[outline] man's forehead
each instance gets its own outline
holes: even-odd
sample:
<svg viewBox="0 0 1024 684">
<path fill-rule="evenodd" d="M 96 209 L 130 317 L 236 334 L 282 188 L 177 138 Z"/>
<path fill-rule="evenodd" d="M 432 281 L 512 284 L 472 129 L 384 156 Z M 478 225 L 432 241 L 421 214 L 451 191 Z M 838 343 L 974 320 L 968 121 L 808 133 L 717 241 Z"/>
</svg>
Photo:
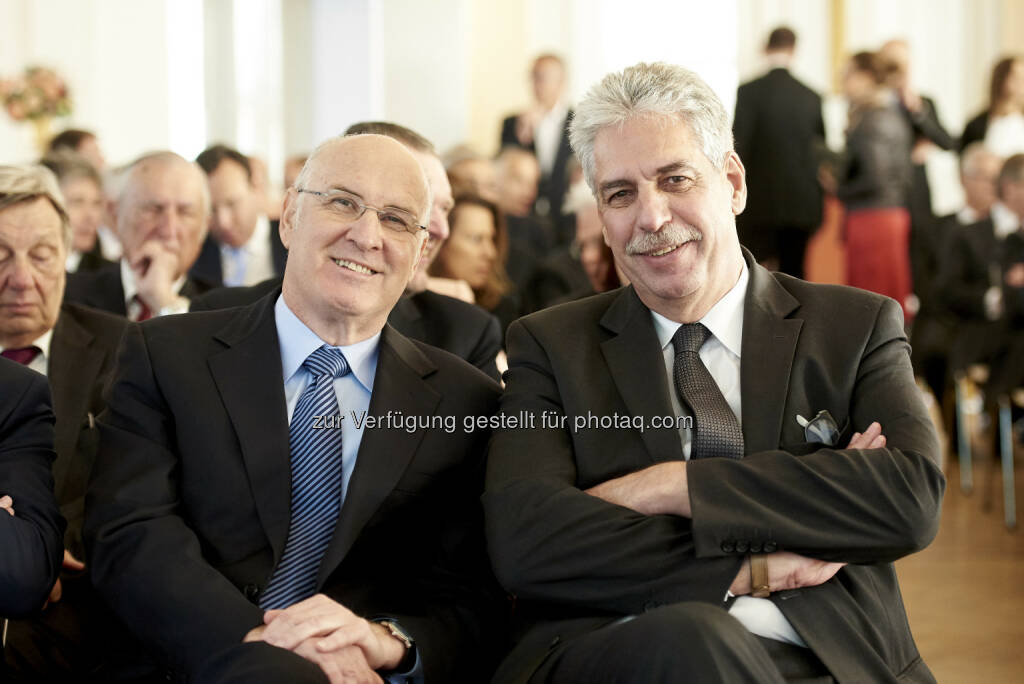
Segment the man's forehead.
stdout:
<svg viewBox="0 0 1024 684">
<path fill-rule="evenodd" d="M 383 136 L 366 135 L 344 138 L 323 150 L 312 160 L 309 174 L 312 181 L 323 186 L 312 189 L 321 190 L 342 188 L 358 194 L 368 201 L 389 205 L 396 204 L 407 205 L 412 204 L 415 210 L 427 200 L 427 178 L 419 161 L 399 143 Z M 374 138 L 374 140 L 359 140 L 359 138 Z"/>
<path fill-rule="evenodd" d="M 34 199 L 22 202 L 0 209 L 0 234 L 9 235 L 16 234 L 24 238 L 30 236 L 35 239 L 47 238 L 55 235 L 59 236 L 62 229 L 62 223 L 59 215 L 51 203 L 44 197 L 38 197 Z"/>
</svg>

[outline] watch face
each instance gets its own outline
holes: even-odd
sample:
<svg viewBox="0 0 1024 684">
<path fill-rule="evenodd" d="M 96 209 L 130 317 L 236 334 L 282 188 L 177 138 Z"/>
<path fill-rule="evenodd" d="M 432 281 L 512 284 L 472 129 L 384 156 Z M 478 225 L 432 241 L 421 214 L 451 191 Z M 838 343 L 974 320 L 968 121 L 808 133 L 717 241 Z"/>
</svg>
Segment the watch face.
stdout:
<svg viewBox="0 0 1024 684">
<path fill-rule="evenodd" d="M 406 649 L 412 648 L 413 643 L 412 639 L 397 623 L 390 621 L 384 621 L 380 623 L 397 639 L 403 642 Z"/>
</svg>

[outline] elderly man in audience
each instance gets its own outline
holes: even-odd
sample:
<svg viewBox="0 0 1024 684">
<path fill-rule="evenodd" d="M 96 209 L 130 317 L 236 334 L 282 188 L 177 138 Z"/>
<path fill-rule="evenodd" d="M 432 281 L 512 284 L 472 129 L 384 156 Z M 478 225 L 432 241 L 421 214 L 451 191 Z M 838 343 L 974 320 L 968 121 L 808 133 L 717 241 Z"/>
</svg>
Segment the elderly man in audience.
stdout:
<svg viewBox="0 0 1024 684">
<path fill-rule="evenodd" d="M 98 236 L 98 230 L 104 220 L 106 205 L 103 184 L 100 174 L 84 157 L 70 153 L 55 153 L 43 158 L 39 163 L 51 170 L 57 177 L 67 210 L 71 229 L 71 242 L 66 261 L 66 271 L 71 272 L 96 270 L 110 263 L 103 256 Z"/>
<path fill-rule="evenodd" d="M 50 468 L 53 460 L 54 421 L 48 388 L 42 376 L 7 359 L 0 358 L 0 448 L 0 549 L 0 618 L 26 615 L 37 611 L 44 603 L 61 567 L 61 539 L 64 526 L 53 493 L 53 481 Z M 3 681 L 8 681 L 4 666 L 0 665 Z"/>
<path fill-rule="evenodd" d="M 48 377 L 56 416 L 54 481 L 61 512 L 68 522 L 64 540 L 63 571 L 51 588 L 47 609 L 31 619 L 11 622 L 5 655 L 10 677 L 25 677 L 24 681 L 58 680 L 93 671 L 107 647 L 102 613 L 84 570 L 81 531 L 85 490 L 96 451 L 98 434 L 94 420 L 102 408 L 101 389 L 113 365 L 115 350 L 127 320 L 62 301 L 65 279 L 64 263 L 72 241 L 68 215 L 54 176 L 43 167 L 7 167 L 0 167 L 0 354 Z"/>
<path fill-rule="evenodd" d="M 191 298 L 212 288 L 211 284 L 187 275 L 198 255 L 207 231 L 210 202 L 205 176 L 198 166 L 171 152 L 154 152 L 139 158 L 125 171 L 114 206 L 117 230 L 124 252 L 120 263 L 89 273 L 76 273 L 69 277 L 65 296 L 67 300 L 128 317 L 133 322 L 161 315 L 188 311 Z"/>
<path fill-rule="evenodd" d="M 492 562 L 499 580 L 517 599 L 517 646 L 498 671 L 495 682 L 779 682 L 789 681 L 934 682 L 913 644 L 892 562 L 927 545 L 936 531 L 945 479 L 934 463 L 938 443 L 914 382 L 898 303 L 856 289 L 812 284 L 759 267 L 737 241 L 735 216 L 745 208 L 745 169 L 734 151 L 725 109 L 709 87 L 686 68 L 642 63 L 606 77 L 579 105 L 572 127 L 573 144 L 600 207 L 605 237 L 631 286 L 524 317 L 508 330 L 509 369 L 501 408 L 504 415 L 535 415 L 535 430 L 499 429 L 490 448 L 484 505 Z"/>
<path fill-rule="evenodd" d="M 482 422 L 496 410 L 498 386 L 454 355 L 403 337 L 385 322 L 413 275 L 425 246 L 431 187 L 418 160 L 401 144 L 384 136 L 360 135 L 328 140 L 315 151 L 284 200 L 280 235 L 289 252 L 282 288 L 247 306 L 156 320 L 128 329 L 101 423 L 101 448 L 87 500 L 86 541 L 94 583 L 114 610 L 176 675 L 200 682 L 485 681 L 501 609 L 484 552 L 478 500 L 488 431 Z"/>
<path fill-rule="evenodd" d="M 208 282 L 230 286 L 253 285 L 283 273 L 287 253 L 279 237 L 278 220 L 271 220 L 262 212 L 261 199 L 254 185 L 250 159 L 236 150 L 223 145 L 214 145 L 203 151 L 195 160 L 207 175 L 211 202 L 210 232 L 190 273 L 195 277 Z"/>
</svg>

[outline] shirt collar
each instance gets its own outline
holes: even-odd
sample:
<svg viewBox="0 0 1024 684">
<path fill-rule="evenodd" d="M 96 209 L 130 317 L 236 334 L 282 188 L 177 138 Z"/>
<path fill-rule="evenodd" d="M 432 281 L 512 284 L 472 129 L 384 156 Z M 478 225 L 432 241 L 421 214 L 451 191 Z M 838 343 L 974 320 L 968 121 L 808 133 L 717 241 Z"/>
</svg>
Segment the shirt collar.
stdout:
<svg viewBox="0 0 1024 684">
<path fill-rule="evenodd" d="M 241 246 L 236 248 L 226 244 L 220 244 L 221 251 L 243 251 L 249 254 L 258 254 L 260 246 L 269 242 L 270 225 L 269 218 L 265 215 L 261 214 L 257 218 L 254 230 L 248 241 Z"/>
<path fill-rule="evenodd" d="M 736 283 L 699 321 L 714 335 L 724 347 L 737 357 L 741 356 L 744 305 L 745 294 L 749 280 L 749 270 L 744 260 L 741 273 Z M 681 324 L 651 310 L 651 314 L 662 350 L 672 342 L 672 338 Z"/>
<path fill-rule="evenodd" d="M 34 346 L 40 349 L 42 356 L 48 360 L 50 355 L 50 350 L 52 338 L 53 328 L 50 328 L 42 335 L 33 341 L 29 346 Z M 8 348 L 0 345 L 0 351 L 4 351 Z"/>
<path fill-rule="evenodd" d="M 1000 238 L 1004 238 L 1017 230 L 1022 226 L 1019 217 L 1008 208 L 1000 202 L 995 202 L 990 211 L 990 215 L 992 220 L 995 234 Z"/>
<path fill-rule="evenodd" d="M 958 223 L 965 226 L 970 225 L 979 221 L 984 217 L 970 206 L 965 206 L 956 215 Z"/>
<path fill-rule="evenodd" d="M 317 349 L 327 343 L 320 338 L 293 313 L 286 303 L 282 294 L 278 297 L 275 307 L 275 316 L 281 354 L 284 382 L 286 383 L 299 371 L 307 357 Z M 381 332 L 376 335 L 351 345 L 337 347 L 344 355 L 355 378 L 368 392 L 372 392 L 375 376 Z"/>
<path fill-rule="evenodd" d="M 126 303 L 130 304 L 139 292 L 134 276 L 134 274 L 126 259 L 122 258 L 120 261 L 120 274 Z M 179 294 L 184 284 L 187 276 L 181 275 L 172 285 L 172 291 Z"/>
</svg>

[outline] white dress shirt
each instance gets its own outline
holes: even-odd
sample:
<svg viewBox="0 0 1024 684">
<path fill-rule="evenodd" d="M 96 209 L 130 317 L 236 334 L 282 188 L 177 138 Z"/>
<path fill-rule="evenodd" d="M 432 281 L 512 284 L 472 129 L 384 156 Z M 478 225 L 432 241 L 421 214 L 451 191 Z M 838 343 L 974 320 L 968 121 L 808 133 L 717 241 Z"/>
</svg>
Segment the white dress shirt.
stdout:
<svg viewBox="0 0 1024 684">
<path fill-rule="evenodd" d="M 1005 159 L 1015 154 L 1024 153 L 1024 114 L 1017 112 L 990 118 L 987 127 L 984 143 L 986 148 L 1001 158 Z"/>
<path fill-rule="evenodd" d="M 261 214 L 257 219 L 255 230 L 248 241 L 238 248 L 223 244 L 219 246 L 224 286 L 247 286 L 256 284 L 272 278 L 276 275 L 270 238 L 271 227 L 268 217 Z"/>
<path fill-rule="evenodd" d="M 712 333 L 699 351 L 699 355 L 721 392 L 742 426 L 742 398 L 740 380 L 744 301 L 749 280 L 749 272 L 745 262 L 736 284 L 699 320 Z M 729 613 L 755 635 L 805 647 L 805 643 L 775 604 L 768 599 L 740 596 L 732 604 Z M 652 311 L 652 319 L 661 345 L 673 409 L 678 417 L 690 414 L 682 404 L 675 389 L 673 370 L 676 355 L 671 339 L 681 324 Z M 691 430 L 681 426 L 680 433 L 684 457 L 689 461 L 691 449 Z"/>
<path fill-rule="evenodd" d="M 551 175 L 564 132 L 565 122 L 568 112 L 568 107 L 564 102 L 560 102 L 545 115 L 536 126 L 534 132 L 534 147 L 539 166 L 545 176 Z"/>
<path fill-rule="evenodd" d="M 48 366 L 53 329 L 51 328 L 29 345 L 26 346 L 35 346 L 41 350 L 39 354 L 27 365 L 27 367 L 43 375 L 48 375 Z M 0 352 L 4 351 L 8 349 L 0 344 Z"/>
</svg>

